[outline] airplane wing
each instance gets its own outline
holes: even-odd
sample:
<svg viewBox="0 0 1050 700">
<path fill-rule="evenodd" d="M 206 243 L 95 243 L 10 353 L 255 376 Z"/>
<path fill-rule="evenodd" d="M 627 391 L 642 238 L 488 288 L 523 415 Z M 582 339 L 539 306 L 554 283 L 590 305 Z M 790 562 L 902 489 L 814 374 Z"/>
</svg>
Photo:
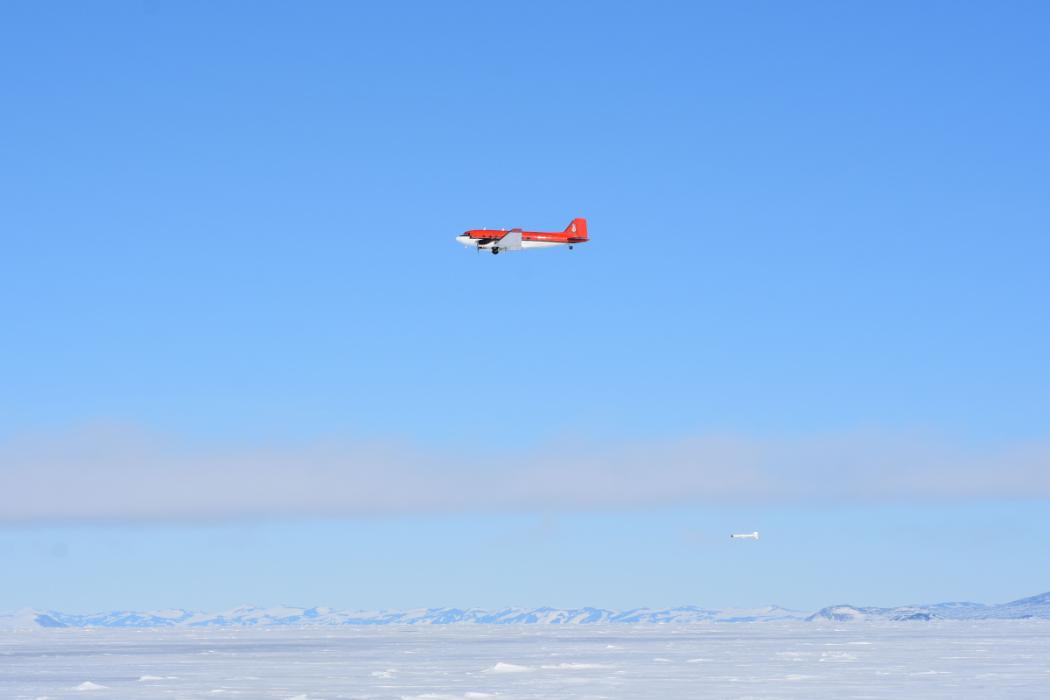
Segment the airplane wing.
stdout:
<svg viewBox="0 0 1050 700">
<path fill-rule="evenodd" d="M 516 230 L 511 230 L 495 244 L 500 250 L 518 250 L 522 249 L 522 231 L 518 229 Z"/>
</svg>

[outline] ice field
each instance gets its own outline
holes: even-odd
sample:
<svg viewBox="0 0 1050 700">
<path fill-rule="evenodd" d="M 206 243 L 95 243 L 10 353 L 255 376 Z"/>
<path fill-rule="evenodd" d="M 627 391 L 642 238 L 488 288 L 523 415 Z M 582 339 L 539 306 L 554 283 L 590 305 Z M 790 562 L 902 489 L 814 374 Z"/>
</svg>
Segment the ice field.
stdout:
<svg viewBox="0 0 1050 700">
<path fill-rule="evenodd" d="M 665 625 L 521 626 L 467 625 L 328 628 L 68 629 L 0 633 L 0 698 L 277 698 L 283 700 L 355 698 L 423 699 L 544 698 L 1050 698 L 1050 620 L 961 622 L 767 623 Z"/>
</svg>

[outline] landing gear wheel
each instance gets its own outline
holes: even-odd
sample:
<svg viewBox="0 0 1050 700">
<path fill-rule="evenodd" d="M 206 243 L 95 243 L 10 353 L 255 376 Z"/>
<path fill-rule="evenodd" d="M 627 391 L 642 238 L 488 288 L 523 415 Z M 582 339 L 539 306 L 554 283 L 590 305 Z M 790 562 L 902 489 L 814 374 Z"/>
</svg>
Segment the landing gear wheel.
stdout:
<svg viewBox="0 0 1050 700">
<path fill-rule="evenodd" d="M 491 251 L 493 255 L 497 255 L 499 251 L 499 249 L 495 247 L 494 246 L 491 250 Z"/>
</svg>

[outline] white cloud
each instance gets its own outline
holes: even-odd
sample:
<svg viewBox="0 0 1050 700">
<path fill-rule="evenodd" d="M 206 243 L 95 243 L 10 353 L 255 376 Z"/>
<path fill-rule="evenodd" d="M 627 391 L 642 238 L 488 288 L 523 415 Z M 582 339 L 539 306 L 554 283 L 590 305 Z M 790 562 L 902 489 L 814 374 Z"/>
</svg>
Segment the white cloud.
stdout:
<svg viewBox="0 0 1050 700">
<path fill-rule="evenodd" d="M 306 515 L 328 516 L 476 511 L 574 510 L 688 505 L 996 498 L 1050 498 L 1050 444 L 1040 443 L 984 448 L 966 447 L 940 439 L 861 433 L 788 438 L 711 435 L 649 443 L 564 445 L 526 451 L 478 452 L 429 451 L 399 445 L 333 440 L 304 446 L 202 447 L 158 438 L 139 431 L 109 427 L 10 440 L 0 446 L 0 523 L 129 520 L 187 520 Z"/>
</svg>

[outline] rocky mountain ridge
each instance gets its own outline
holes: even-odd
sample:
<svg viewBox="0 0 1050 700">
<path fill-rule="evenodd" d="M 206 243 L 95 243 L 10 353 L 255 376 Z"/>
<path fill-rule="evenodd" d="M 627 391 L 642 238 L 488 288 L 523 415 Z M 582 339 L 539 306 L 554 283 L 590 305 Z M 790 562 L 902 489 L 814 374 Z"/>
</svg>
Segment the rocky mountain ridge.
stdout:
<svg viewBox="0 0 1050 700">
<path fill-rule="evenodd" d="M 541 608 L 506 608 L 498 610 L 447 608 L 430 608 L 401 611 L 350 611 L 319 607 L 266 607 L 244 606 L 219 613 L 208 613 L 179 609 L 148 611 L 115 611 L 91 614 L 73 614 L 56 611 L 24 610 L 11 614 L 0 614 L 0 630 L 52 628 L 126 628 L 283 626 L 410 625 L 475 624 L 484 625 L 531 624 L 675 624 L 709 622 L 763 622 L 801 620 L 816 622 L 972 620 L 993 619 L 1050 619 L 1050 596 L 1049 592 L 1001 604 L 991 605 L 968 602 L 952 602 L 888 608 L 846 605 L 828 606 L 812 614 L 773 606 L 751 609 L 714 610 L 691 606 L 660 609 L 641 608 L 621 611 L 589 607 L 575 609 Z"/>
</svg>

